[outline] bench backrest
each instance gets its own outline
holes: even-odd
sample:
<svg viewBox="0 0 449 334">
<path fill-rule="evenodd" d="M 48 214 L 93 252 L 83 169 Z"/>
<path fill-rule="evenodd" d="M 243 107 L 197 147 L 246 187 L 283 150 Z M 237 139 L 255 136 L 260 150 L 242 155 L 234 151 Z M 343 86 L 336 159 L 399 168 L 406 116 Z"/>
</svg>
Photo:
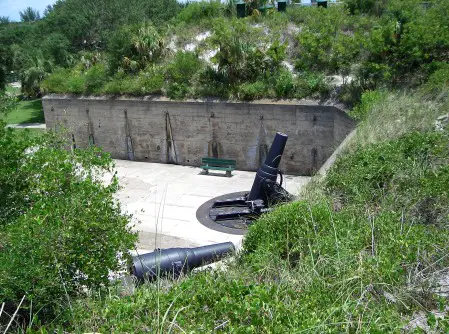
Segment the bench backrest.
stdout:
<svg viewBox="0 0 449 334">
<path fill-rule="evenodd" d="M 205 164 L 223 166 L 234 166 L 236 165 L 236 161 L 234 160 L 226 159 L 222 159 L 206 157 L 204 158 L 202 158 L 202 163 Z"/>
</svg>

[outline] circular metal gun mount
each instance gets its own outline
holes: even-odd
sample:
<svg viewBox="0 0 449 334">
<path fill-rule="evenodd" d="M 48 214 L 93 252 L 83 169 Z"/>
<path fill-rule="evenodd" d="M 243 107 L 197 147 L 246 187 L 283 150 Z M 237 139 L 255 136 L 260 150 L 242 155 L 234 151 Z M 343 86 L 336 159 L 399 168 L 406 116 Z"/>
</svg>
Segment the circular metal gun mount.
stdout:
<svg viewBox="0 0 449 334">
<path fill-rule="evenodd" d="M 237 192 L 218 196 L 206 202 L 199 207 L 196 213 L 196 217 L 201 224 L 211 229 L 221 232 L 231 234 L 242 235 L 246 234 L 248 227 L 260 213 L 257 206 L 263 206 L 263 203 L 258 203 L 254 201 L 256 203 L 248 203 L 247 198 L 248 192 Z"/>
</svg>

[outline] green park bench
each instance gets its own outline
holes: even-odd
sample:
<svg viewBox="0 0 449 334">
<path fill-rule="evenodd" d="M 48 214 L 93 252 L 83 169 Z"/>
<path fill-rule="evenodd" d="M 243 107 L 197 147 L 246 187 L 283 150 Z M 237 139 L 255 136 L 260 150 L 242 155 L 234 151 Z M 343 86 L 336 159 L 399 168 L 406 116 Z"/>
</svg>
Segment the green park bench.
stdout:
<svg viewBox="0 0 449 334">
<path fill-rule="evenodd" d="M 226 171 L 226 176 L 230 177 L 233 170 L 235 170 L 236 164 L 236 160 L 222 159 L 208 157 L 204 157 L 203 159 L 202 157 L 202 165 L 200 168 L 204 169 L 206 175 L 207 173 L 208 175 L 208 170 L 215 170 Z"/>
</svg>

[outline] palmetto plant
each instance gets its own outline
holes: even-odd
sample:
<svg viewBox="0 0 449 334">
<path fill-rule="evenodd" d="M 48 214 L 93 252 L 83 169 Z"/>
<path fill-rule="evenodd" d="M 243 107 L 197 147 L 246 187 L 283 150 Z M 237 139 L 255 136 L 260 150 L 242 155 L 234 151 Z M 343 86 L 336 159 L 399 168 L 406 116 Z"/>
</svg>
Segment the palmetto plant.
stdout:
<svg viewBox="0 0 449 334">
<path fill-rule="evenodd" d="M 20 73 L 20 79 L 22 86 L 22 92 L 26 94 L 26 95 L 35 96 L 41 91 L 39 86 L 42 81 L 46 76 L 48 74 L 52 72 L 54 66 L 52 62 L 49 60 L 44 59 L 41 55 L 36 55 L 36 54 L 29 57 L 26 62 L 27 66 L 22 69 Z"/>
<path fill-rule="evenodd" d="M 140 58 L 141 66 L 148 62 L 151 62 L 160 57 L 164 51 L 164 39 L 151 24 L 146 23 L 139 28 L 137 33 L 132 40 L 132 44 L 141 59 Z"/>
</svg>

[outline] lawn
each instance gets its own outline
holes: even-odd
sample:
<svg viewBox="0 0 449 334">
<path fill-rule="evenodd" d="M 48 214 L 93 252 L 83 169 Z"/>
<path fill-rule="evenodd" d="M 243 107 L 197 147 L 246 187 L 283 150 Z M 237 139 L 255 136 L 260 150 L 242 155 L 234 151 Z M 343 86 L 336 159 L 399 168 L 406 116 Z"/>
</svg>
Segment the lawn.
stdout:
<svg viewBox="0 0 449 334">
<path fill-rule="evenodd" d="M 45 123 L 44 112 L 43 113 L 42 103 L 41 99 L 35 99 L 31 100 L 24 100 L 19 102 L 17 108 L 6 116 L 6 123 L 9 124 L 37 123 Z"/>
</svg>

